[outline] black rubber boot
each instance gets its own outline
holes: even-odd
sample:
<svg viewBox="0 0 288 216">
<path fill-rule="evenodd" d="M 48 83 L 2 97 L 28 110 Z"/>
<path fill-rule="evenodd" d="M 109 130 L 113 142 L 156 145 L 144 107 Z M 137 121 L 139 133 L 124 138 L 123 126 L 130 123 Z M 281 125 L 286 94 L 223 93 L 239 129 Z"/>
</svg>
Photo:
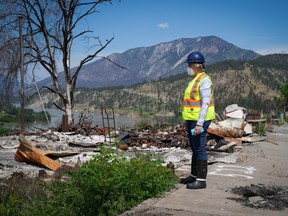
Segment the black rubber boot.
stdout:
<svg viewBox="0 0 288 216">
<path fill-rule="evenodd" d="M 192 183 L 190 183 L 186 185 L 186 188 L 189 189 L 202 189 L 206 188 L 206 181 L 198 180 L 196 180 Z"/>
<path fill-rule="evenodd" d="M 197 176 L 197 160 L 196 156 L 192 156 L 191 165 L 191 172 L 192 176 L 198 177 Z"/>
<path fill-rule="evenodd" d="M 196 179 L 197 178 L 191 175 L 185 178 L 180 178 L 180 183 L 184 184 L 193 183 Z"/>
<path fill-rule="evenodd" d="M 187 189 L 201 189 L 206 188 L 206 184 L 207 170 L 207 160 L 197 160 L 197 178 L 194 182 L 190 183 L 189 182 L 186 186 Z"/>
<path fill-rule="evenodd" d="M 197 163 L 196 165 L 197 161 L 195 156 L 194 158 L 192 155 L 191 164 L 191 175 L 185 178 L 180 178 L 180 183 L 185 184 L 191 183 L 195 181 L 196 179 L 197 172 L 196 169 Z"/>
</svg>

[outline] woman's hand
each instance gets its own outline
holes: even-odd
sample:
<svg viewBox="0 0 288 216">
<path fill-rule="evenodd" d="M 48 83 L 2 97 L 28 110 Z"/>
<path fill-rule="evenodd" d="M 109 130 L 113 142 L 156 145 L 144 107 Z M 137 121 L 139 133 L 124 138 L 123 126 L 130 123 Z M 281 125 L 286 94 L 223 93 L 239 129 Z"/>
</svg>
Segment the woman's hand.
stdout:
<svg viewBox="0 0 288 216">
<path fill-rule="evenodd" d="M 202 130 L 202 126 L 198 125 L 196 125 L 195 128 L 195 135 L 200 135 L 201 134 L 203 129 Z"/>
</svg>

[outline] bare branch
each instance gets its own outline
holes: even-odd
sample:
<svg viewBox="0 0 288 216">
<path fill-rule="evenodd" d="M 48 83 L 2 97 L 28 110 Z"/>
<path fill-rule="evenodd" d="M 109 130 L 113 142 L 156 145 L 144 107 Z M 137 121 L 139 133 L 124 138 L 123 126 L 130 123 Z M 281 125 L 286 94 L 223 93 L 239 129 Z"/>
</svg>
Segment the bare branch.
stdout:
<svg viewBox="0 0 288 216">
<path fill-rule="evenodd" d="M 103 45 L 99 39 L 97 49 L 81 61 L 75 73 L 71 74 L 71 56 L 72 48 L 76 39 L 83 38 L 92 32 L 89 28 L 78 31 L 77 28 L 87 18 L 98 11 L 96 10 L 99 5 L 108 3 L 112 4 L 112 0 L 28 0 L 14 0 L 4 1 L 0 1 L 13 12 L 10 17 L 7 13 L 1 14 L 0 19 L 5 18 L 7 23 L 13 28 L 9 29 L 15 35 L 17 35 L 17 30 L 12 21 L 20 15 L 23 17 L 23 33 L 25 53 L 26 64 L 33 63 L 39 63 L 48 72 L 52 79 L 53 87 L 44 86 L 58 96 L 60 100 L 65 108 L 66 115 L 68 114 L 69 123 L 71 123 L 74 103 L 74 92 L 78 76 L 84 64 L 88 63 L 92 60 L 111 43 L 114 37 L 108 40 Z M 60 79 L 57 66 L 59 63 L 63 69 L 65 80 Z M 100 56 L 105 59 L 123 69 L 126 69 L 109 58 Z M 8 30 L 7 26 L 0 25 L 0 30 Z M 55 106 L 64 111 L 64 108 Z M 14 66 L 18 68 L 16 63 Z M 18 70 L 13 68 L 13 70 Z"/>
<path fill-rule="evenodd" d="M 118 64 L 114 62 L 110 59 L 109 58 L 104 56 L 100 56 L 99 58 L 102 58 L 107 60 L 113 64 L 114 64 L 119 67 L 125 70 L 127 70 L 127 68 L 123 67 L 123 66 Z"/>
<path fill-rule="evenodd" d="M 73 86 L 75 87 L 76 81 L 79 73 L 83 65 L 92 60 L 97 56 L 97 54 L 107 47 L 107 45 L 111 43 L 114 38 L 113 36 L 111 39 L 107 41 L 105 45 L 103 46 L 93 54 L 89 55 L 81 61 L 77 69 L 72 78 L 73 82 Z"/>
<path fill-rule="evenodd" d="M 60 110 L 64 112 L 65 112 L 65 110 L 57 105 L 54 101 L 53 104 L 55 106 Z"/>
<path fill-rule="evenodd" d="M 90 32 L 90 33 L 94 31 L 87 30 L 87 31 L 80 32 L 80 33 L 76 35 L 72 38 L 73 40 L 85 34 Z"/>
</svg>

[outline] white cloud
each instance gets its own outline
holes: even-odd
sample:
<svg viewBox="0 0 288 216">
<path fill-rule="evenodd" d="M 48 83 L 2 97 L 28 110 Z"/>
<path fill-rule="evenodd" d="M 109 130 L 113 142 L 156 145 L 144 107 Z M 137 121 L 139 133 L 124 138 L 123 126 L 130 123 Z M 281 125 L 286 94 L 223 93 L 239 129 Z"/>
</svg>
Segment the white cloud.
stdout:
<svg viewBox="0 0 288 216">
<path fill-rule="evenodd" d="M 168 23 L 159 23 L 158 26 L 159 28 L 164 29 L 165 29 L 170 27 Z"/>
</svg>

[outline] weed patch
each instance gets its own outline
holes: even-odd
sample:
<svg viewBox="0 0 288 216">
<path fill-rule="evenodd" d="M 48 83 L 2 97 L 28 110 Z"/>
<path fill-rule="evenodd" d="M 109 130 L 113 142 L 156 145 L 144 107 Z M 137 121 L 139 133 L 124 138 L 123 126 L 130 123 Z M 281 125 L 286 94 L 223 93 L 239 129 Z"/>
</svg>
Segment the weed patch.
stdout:
<svg viewBox="0 0 288 216">
<path fill-rule="evenodd" d="M 15 177 L 13 181 L 9 180 L 1 184 L 0 214 L 3 215 L 109 215 L 117 215 L 134 207 L 146 199 L 160 196 L 167 191 L 171 190 L 178 181 L 178 179 L 171 169 L 161 165 L 163 161 L 151 153 L 145 154 L 137 154 L 131 158 L 127 158 L 116 150 L 103 148 L 100 154 L 96 156 L 91 160 L 80 166 L 73 169 L 65 170 L 58 172 L 52 183 L 45 183 L 39 179 L 31 179 L 27 177 L 19 175 Z"/>
</svg>

